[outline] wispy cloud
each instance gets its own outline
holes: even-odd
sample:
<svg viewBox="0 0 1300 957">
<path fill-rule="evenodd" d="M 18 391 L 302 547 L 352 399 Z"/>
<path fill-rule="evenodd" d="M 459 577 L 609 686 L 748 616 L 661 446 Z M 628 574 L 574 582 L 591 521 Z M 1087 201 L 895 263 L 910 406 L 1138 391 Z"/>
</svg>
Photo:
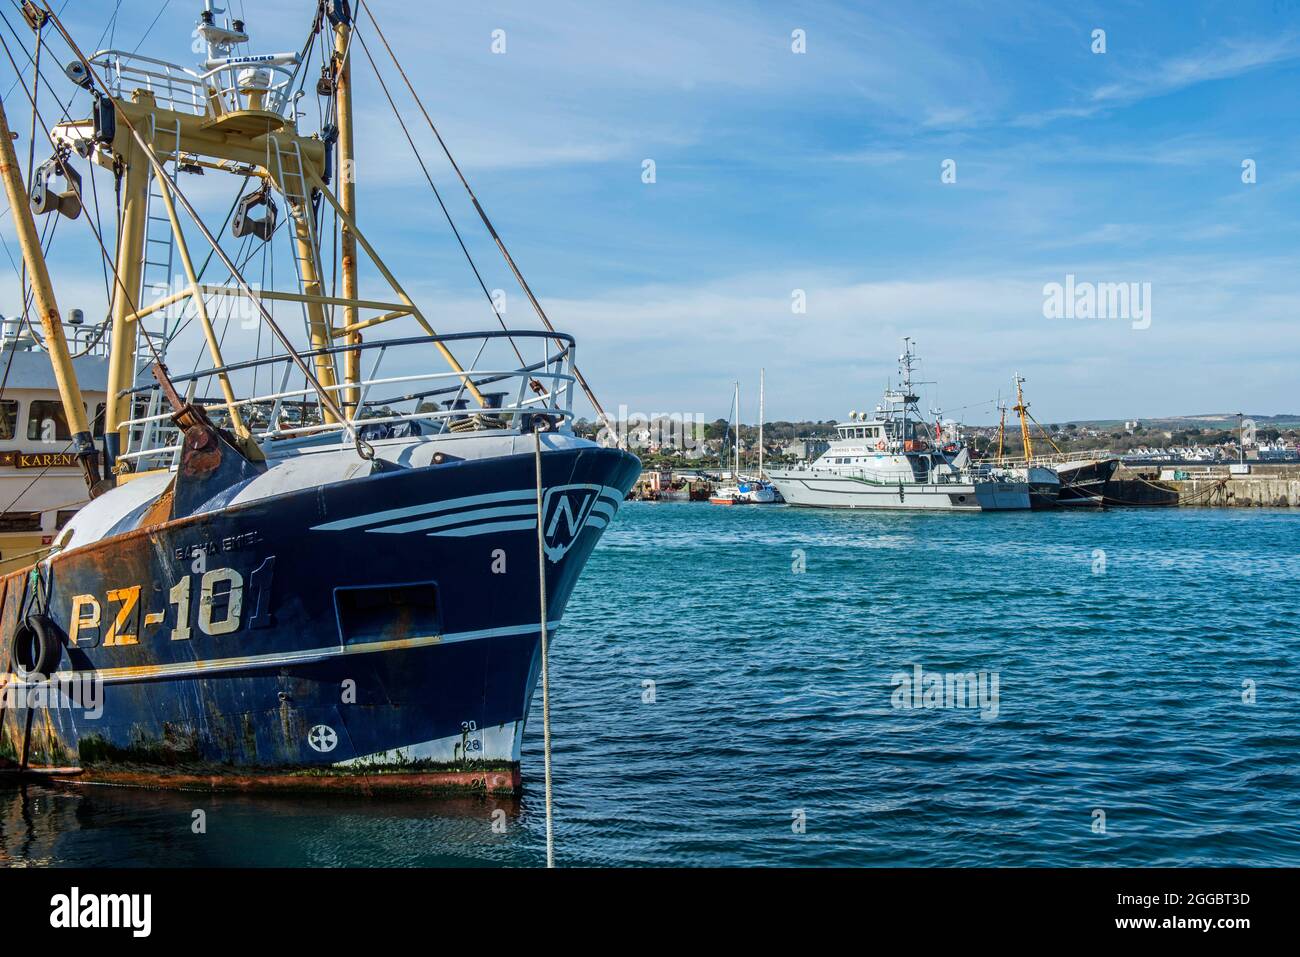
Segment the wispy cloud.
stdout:
<svg viewBox="0 0 1300 957">
<path fill-rule="evenodd" d="M 1268 67 L 1300 59 L 1300 42 L 1295 35 L 1287 34 L 1270 38 L 1245 37 L 1226 39 L 1198 50 L 1154 60 L 1139 67 L 1125 70 L 1120 78 L 1093 88 L 1081 101 L 1022 114 L 1012 119 L 1012 126 L 1037 127 L 1062 119 L 1086 119 L 1112 109 L 1178 92 L 1199 84 L 1232 79 Z"/>
<path fill-rule="evenodd" d="M 1160 61 L 1117 82 L 1104 85 L 1094 90 L 1091 97 L 1094 102 L 1104 104 L 1126 103 L 1179 91 L 1195 84 L 1234 78 L 1264 67 L 1293 60 L 1300 56 L 1300 45 L 1294 36 L 1282 36 L 1268 39 L 1242 38 L 1225 40 L 1213 47 Z"/>
<path fill-rule="evenodd" d="M 599 390 L 608 402 L 637 408 L 680 409 L 716 395 L 720 405 L 732 379 L 753 380 L 760 365 L 768 368 L 768 413 L 781 417 L 827 418 L 876 399 L 875 391 L 892 374 L 898 339 L 907 334 L 920 341 L 928 378 L 939 380 L 925 400 L 954 407 L 993 397 L 1017 369 L 1035 381 L 1039 406 L 1051 417 L 1125 416 L 1186 412 L 1204 398 L 1204 384 L 1191 377 L 1162 378 L 1160 369 L 1195 369 L 1210 352 L 1219 364 L 1251 364 L 1262 351 L 1294 355 L 1300 348 L 1300 334 L 1291 329 L 1291 297 L 1300 293 L 1300 281 L 1288 274 L 1287 260 L 1263 260 L 1245 269 L 1203 256 L 1136 260 L 1096 257 L 1062 258 L 1050 265 L 998 275 L 949 275 L 919 266 L 914 277 L 863 282 L 841 272 L 745 274 L 696 285 L 647 285 L 581 297 L 554 297 L 545 304 L 554 321 L 583 341 L 584 365 L 603 371 Z M 1062 281 L 1067 270 L 1088 281 L 1150 281 L 1154 287 L 1154 322 L 1149 330 L 1135 331 L 1125 322 L 1049 320 L 1042 317 L 1043 283 Z M 1270 390 L 1284 387 L 1280 368 L 1249 382 L 1224 383 L 1233 394 L 1267 408 Z M 790 289 L 806 291 L 807 313 L 792 313 Z M 478 305 L 466 300 L 466 315 L 477 315 Z"/>
</svg>

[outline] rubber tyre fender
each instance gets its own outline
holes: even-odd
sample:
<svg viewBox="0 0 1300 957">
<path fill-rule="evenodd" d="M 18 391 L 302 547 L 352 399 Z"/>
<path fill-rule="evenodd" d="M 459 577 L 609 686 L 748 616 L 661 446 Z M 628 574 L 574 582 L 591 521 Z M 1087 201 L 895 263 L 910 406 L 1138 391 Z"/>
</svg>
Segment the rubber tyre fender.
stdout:
<svg viewBox="0 0 1300 957">
<path fill-rule="evenodd" d="M 10 657 L 15 673 L 24 680 L 34 675 L 49 678 L 62 656 L 62 647 L 56 626 L 46 615 L 34 614 L 25 619 L 15 631 L 11 644 Z"/>
</svg>

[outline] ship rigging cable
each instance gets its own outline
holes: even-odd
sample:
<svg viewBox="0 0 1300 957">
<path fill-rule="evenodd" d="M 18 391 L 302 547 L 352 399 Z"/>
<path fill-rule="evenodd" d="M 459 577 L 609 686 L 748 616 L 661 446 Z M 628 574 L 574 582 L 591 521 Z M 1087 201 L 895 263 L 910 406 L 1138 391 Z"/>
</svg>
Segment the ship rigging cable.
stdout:
<svg viewBox="0 0 1300 957">
<path fill-rule="evenodd" d="M 360 40 L 361 45 L 399 125 L 470 267 L 482 290 L 497 321 L 507 333 L 507 337 L 521 365 L 527 364 L 513 338 L 508 335 L 508 327 L 496 306 L 482 276 L 437 188 L 400 112 L 364 40 L 357 31 L 353 31 L 353 36 Z M 535 390 L 539 384 L 534 378 L 531 382 Z"/>
<path fill-rule="evenodd" d="M 449 149 L 385 36 L 368 4 L 363 1 L 358 5 L 364 9 L 374 28 L 419 109 L 465 189 L 484 225 L 539 318 L 548 331 L 554 333 L 555 329 L 490 220 Z M 572 372 L 603 424 L 616 437 L 619 447 L 624 447 L 624 439 L 620 432 L 613 424 L 581 371 L 573 364 Z"/>
<path fill-rule="evenodd" d="M 214 251 L 231 270 L 231 275 L 253 302 L 286 348 L 291 358 L 306 372 L 306 365 L 271 317 L 264 306 L 248 287 L 242 275 L 220 248 L 177 185 L 167 177 L 156 158 L 127 118 L 123 116 L 124 123 L 144 152 L 160 182 L 177 196 Z M 46 1 L 45 11 L 73 53 L 85 68 L 91 81 L 107 90 L 107 86 L 100 79 Z M 0 41 L 32 106 L 34 115 L 53 145 L 53 138 L 40 113 L 39 108 L 2 36 Z M 373 449 L 356 432 L 349 422 L 343 424 L 353 441 L 361 458 L 373 459 Z M 139 329 L 160 371 L 165 377 L 165 367 L 152 336 L 144 325 L 140 324 Z M 332 400 L 323 390 L 318 381 L 307 372 L 307 383 L 317 391 L 324 408 L 330 409 L 343 422 Z M 127 289 L 114 268 L 114 278 L 132 312 L 139 311 L 134 295 Z M 88 218 L 87 223 L 94 234 L 105 262 L 112 260 L 100 233 Z M 70 182 L 70 187 L 82 202 L 81 190 L 75 182 Z M 70 116 L 67 107 L 56 97 L 66 117 Z"/>
<path fill-rule="evenodd" d="M 0 35 L 0 45 L 18 77 L 18 81 L 32 106 L 33 114 L 52 146 L 56 146 L 48 124 L 44 120 L 32 91 L 26 84 L 4 37 Z M 107 263 L 112 261 L 101 234 L 94 223 L 87 218 L 86 222 L 94 235 L 102 256 Z M 125 286 L 114 267 L 114 280 L 134 313 L 137 309 L 134 296 Z M 162 360 L 147 328 L 141 325 L 140 331 L 156 361 L 161 365 Z M 75 181 L 70 181 L 68 185 L 79 201 L 84 207 L 84 199 L 81 189 Z M 63 30 L 56 16 L 50 11 L 52 21 L 56 23 L 65 39 L 71 45 L 71 39 Z M 27 318 L 28 307 L 25 299 L 24 319 L 30 328 L 30 322 Z M 65 119 L 70 116 L 67 108 L 56 98 L 64 112 Z M 46 9 L 50 10 L 47 2 Z"/>
<path fill-rule="evenodd" d="M 259 296 L 251 289 L 240 271 L 208 229 L 178 185 L 169 178 L 152 150 L 128 117 L 119 111 L 119 118 L 143 152 L 163 188 L 174 196 L 233 277 L 243 292 L 256 307 L 262 318 L 280 341 L 287 354 L 303 374 L 310 386 L 316 393 L 323 409 L 335 418 L 347 432 L 362 459 L 374 460 L 374 450 L 342 412 L 271 315 Z M 45 9 L 64 40 L 85 69 L 92 84 L 99 86 L 107 96 L 111 91 L 45 0 Z M 150 348 L 154 352 L 159 371 L 163 376 L 162 362 L 150 340 Z"/>
<path fill-rule="evenodd" d="M 158 12 L 132 51 L 133 55 L 137 53 L 163 14 L 170 5 L 171 0 L 164 0 Z"/>
</svg>

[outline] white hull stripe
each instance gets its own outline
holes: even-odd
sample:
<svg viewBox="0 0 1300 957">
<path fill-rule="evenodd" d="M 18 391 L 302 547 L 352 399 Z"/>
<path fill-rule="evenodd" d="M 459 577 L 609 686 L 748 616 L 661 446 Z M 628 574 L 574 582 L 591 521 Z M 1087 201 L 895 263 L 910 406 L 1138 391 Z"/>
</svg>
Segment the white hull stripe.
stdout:
<svg viewBox="0 0 1300 957">
<path fill-rule="evenodd" d="M 511 516 L 536 515 L 536 505 L 523 504 L 506 506 L 471 509 L 447 515 L 367 529 L 367 533 L 376 533 L 387 534 L 412 532 Z"/>
<path fill-rule="evenodd" d="M 529 624 L 496 628 L 311 649 L 291 652 L 221 658 L 202 661 L 58 672 L 51 676 L 51 680 L 63 682 L 98 679 L 106 683 L 128 682 L 161 678 L 193 677 L 226 672 L 308 664 L 343 656 L 378 653 L 424 647 L 439 644 L 499 637 L 523 636 L 539 632 L 539 624 Z M 548 629 L 558 629 L 560 622 L 548 623 Z"/>
<path fill-rule="evenodd" d="M 536 528 L 536 518 L 526 520 L 510 521 L 488 522 L 429 532 L 429 536 L 446 537 L 469 537 L 497 533 L 528 530 Z"/>
<path fill-rule="evenodd" d="M 531 515 L 529 519 L 510 521 L 492 521 L 468 524 L 428 532 L 430 536 L 459 538 L 507 532 L 536 529 L 535 506 L 518 506 L 480 510 L 455 516 L 448 516 L 440 519 L 417 522 L 371 530 L 383 532 L 393 530 L 414 530 L 433 527 L 429 521 L 439 526 L 453 525 L 463 520 L 462 515 L 470 517 L 494 518 L 515 515 Z M 589 528 L 598 531 L 605 528 L 613 518 L 619 505 L 602 499 L 593 506 L 576 535 Z"/>
<path fill-rule="evenodd" d="M 381 511 L 313 526 L 313 531 L 336 531 L 374 526 L 365 530 L 370 533 L 397 534 L 425 531 L 430 535 L 442 537 L 469 537 L 493 533 L 525 530 L 536 527 L 536 520 L 487 521 L 535 514 L 536 490 L 515 490 L 462 497 L 441 502 Z M 587 522 L 595 529 L 602 529 L 612 520 L 621 503 L 618 490 L 607 486 L 601 486 L 597 501 L 591 507 Z M 416 520 L 403 522 L 397 520 L 411 517 Z M 449 514 L 435 514 L 460 510 Z"/>
<path fill-rule="evenodd" d="M 326 531 L 338 531 L 439 512 L 502 502 L 515 502 L 535 500 L 536 494 L 534 490 L 514 490 L 505 492 L 491 493 L 462 497 L 439 502 L 386 510 L 313 526 L 311 530 Z"/>
</svg>

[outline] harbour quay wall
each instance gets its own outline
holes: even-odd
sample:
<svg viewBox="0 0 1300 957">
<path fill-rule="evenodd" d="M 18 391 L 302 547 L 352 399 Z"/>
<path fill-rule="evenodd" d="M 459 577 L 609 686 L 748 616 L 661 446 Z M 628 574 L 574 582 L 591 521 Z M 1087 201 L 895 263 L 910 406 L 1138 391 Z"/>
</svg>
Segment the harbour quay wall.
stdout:
<svg viewBox="0 0 1300 957">
<path fill-rule="evenodd" d="M 1180 487 L 1180 504 L 1186 505 L 1253 507 L 1300 507 L 1300 479 L 1286 479 L 1263 476 L 1240 476 L 1225 480 L 1205 479 L 1191 479 L 1169 483 Z"/>
<path fill-rule="evenodd" d="M 1300 466 L 1293 464 L 1251 463 L 1251 475 L 1232 475 L 1225 466 L 1180 468 L 1165 465 L 1164 469 L 1174 468 L 1186 475 L 1173 479 L 1159 479 L 1160 468 L 1145 466 L 1137 468 L 1121 468 L 1107 488 L 1107 499 L 1134 505 L 1161 505 L 1174 504 L 1168 499 L 1176 495 L 1178 505 L 1190 507 L 1300 507 Z"/>
</svg>

